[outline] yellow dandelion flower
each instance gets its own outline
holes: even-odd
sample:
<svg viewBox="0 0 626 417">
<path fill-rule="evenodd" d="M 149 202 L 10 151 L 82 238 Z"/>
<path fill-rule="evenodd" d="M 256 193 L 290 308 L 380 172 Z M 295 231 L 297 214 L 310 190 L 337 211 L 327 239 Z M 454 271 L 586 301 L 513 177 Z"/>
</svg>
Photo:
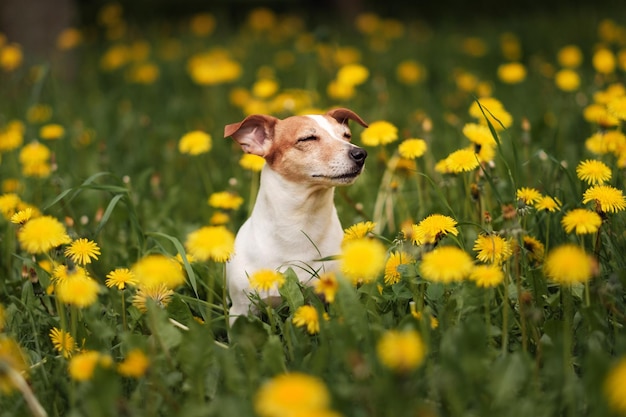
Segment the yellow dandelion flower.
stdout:
<svg viewBox="0 0 626 417">
<path fill-rule="evenodd" d="M 216 212 L 212 214 L 211 218 L 209 220 L 209 224 L 213 226 L 218 226 L 227 224 L 230 220 L 230 215 L 222 211 L 216 211 Z"/>
<path fill-rule="evenodd" d="M 367 146 L 375 146 L 384 145 L 396 141 L 398 138 L 398 128 L 389 122 L 381 120 L 382 121 L 375 121 L 362 131 L 361 138 L 362 143 Z"/>
<path fill-rule="evenodd" d="M 131 270 L 135 276 L 140 287 L 150 287 L 157 288 L 162 284 L 170 289 L 174 289 L 185 282 L 185 277 L 181 265 L 172 257 L 161 254 L 150 254 L 137 261 L 131 268 Z"/>
<path fill-rule="evenodd" d="M 445 162 L 447 166 L 448 171 L 452 173 L 458 173 L 471 171 L 479 166 L 479 161 L 477 156 L 473 149 L 460 149 L 449 154 L 445 159 Z"/>
<path fill-rule="evenodd" d="M 9 152 L 22 146 L 24 139 L 24 131 L 22 122 L 17 121 L 13 121 L 8 124 L 4 130 L 0 130 L 0 152 Z"/>
<path fill-rule="evenodd" d="M 198 130 L 197 130 L 184 134 L 179 141 L 178 148 L 180 153 L 192 155 L 199 155 L 210 151 L 212 147 L 212 137 L 208 133 Z"/>
<path fill-rule="evenodd" d="M 517 84 L 525 80 L 527 72 L 526 67 L 522 64 L 518 62 L 513 62 L 500 65 L 497 70 L 497 75 L 500 80 L 501 81 L 508 84 Z"/>
<path fill-rule="evenodd" d="M 37 141 L 33 141 L 23 147 L 20 151 L 19 156 L 19 160 L 22 164 L 27 165 L 33 165 L 41 163 L 50 160 L 51 152 L 49 148 Z"/>
<path fill-rule="evenodd" d="M 23 186 L 21 181 L 15 178 L 8 178 L 1 181 L 1 191 L 5 193 L 14 193 L 18 191 L 22 190 Z M 2 213 L 2 207 L 0 207 L 0 213 Z M 2 196 L 0 196 L 1 200 Z"/>
<path fill-rule="evenodd" d="M 592 57 L 592 64 L 594 68 L 598 73 L 605 74 L 610 74 L 614 72 L 616 67 L 616 58 L 612 51 L 606 48 L 602 47 L 595 51 Z"/>
<path fill-rule="evenodd" d="M 308 305 L 303 305 L 297 309 L 294 313 L 292 320 L 293 324 L 297 327 L 306 327 L 307 332 L 312 335 L 319 333 L 320 328 L 319 321 L 319 316 L 317 311 L 314 306 Z"/>
<path fill-rule="evenodd" d="M 604 90 L 596 91 L 593 95 L 593 100 L 594 102 L 606 105 L 611 101 L 616 98 L 621 97 L 626 95 L 626 87 L 620 82 L 616 82 L 608 85 Z"/>
<path fill-rule="evenodd" d="M 494 160 L 496 147 L 493 145 L 484 144 L 486 145 L 475 145 L 472 149 L 475 153 L 480 163 L 489 162 Z"/>
<path fill-rule="evenodd" d="M 69 268 L 67 265 L 58 265 L 54 264 L 52 270 L 50 271 L 52 280 L 54 284 L 60 283 L 68 279 L 73 275 L 79 275 L 88 276 L 87 271 L 83 267 L 75 265 Z M 48 265 L 39 265 L 46 270 L 47 270 Z"/>
<path fill-rule="evenodd" d="M 622 357 L 615 365 L 611 367 L 605 378 L 603 386 L 605 396 L 610 407 L 614 411 L 621 414 L 626 413 L 626 358 Z"/>
<path fill-rule="evenodd" d="M 453 74 L 454 76 L 455 82 L 458 88 L 462 91 L 467 92 L 471 92 L 475 91 L 479 83 L 479 80 L 477 76 L 469 72 L 461 70 L 462 71 L 457 71 Z"/>
<path fill-rule="evenodd" d="M 477 252 L 477 259 L 486 263 L 501 264 L 510 258 L 513 252 L 511 242 L 510 240 L 494 234 L 483 234 L 478 236 L 474 243 L 473 250 Z"/>
<path fill-rule="evenodd" d="M 583 108 L 583 118 L 590 123 L 594 123 L 602 127 L 606 128 L 616 126 L 619 124 L 619 119 L 609 113 L 605 105 L 597 103 L 593 103 Z M 592 138 L 601 137 L 603 136 L 603 133 L 597 133 L 592 136 Z"/>
<path fill-rule="evenodd" d="M 274 11 L 268 8 L 264 7 L 258 7 L 249 12 L 248 18 L 248 22 L 247 22 L 251 29 L 259 32 L 268 31 L 271 29 L 276 27 L 277 23 L 277 16 Z"/>
<path fill-rule="evenodd" d="M 13 380 L 8 375 L 8 370 L 17 373 L 25 375 L 29 368 L 27 358 L 19 344 L 14 340 L 3 334 L 0 334 L 0 363 L 3 369 L 0 375 L 0 393 L 8 394 L 12 392 L 15 387 Z"/>
<path fill-rule="evenodd" d="M 438 161 L 435 166 L 434 168 L 436 172 L 443 174 L 452 174 L 452 172 L 448 166 L 447 161 L 444 157 L 444 159 Z"/>
<path fill-rule="evenodd" d="M 85 271 L 76 267 L 73 272 L 67 274 L 65 279 L 58 281 L 55 286 L 55 292 L 59 300 L 63 303 L 75 306 L 79 308 L 84 308 L 93 304 L 97 301 L 98 295 L 100 289 L 98 283 L 87 275 Z"/>
<path fill-rule="evenodd" d="M 579 179 L 586 182 L 591 185 L 602 184 L 610 180 L 612 176 L 611 169 L 604 163 L 598 160 L 586 160 L 580 162 L 576 168 L 576 172 Z"/>
<path fill-rule="evenodd" d="M 190 76 L 194 82 L 200 85 L 214 85 L 226 83 L 236 80 L 241 76 L 243 69 L 240 63 L 232 59 L 227 51 L 221 49 L 217 49 L 204 53 L 196 54 L 190 57 L 187 62 L 187 68 Z"/>
<path fill-rule="evenodd" d="M 502 269 L 496 264 L 489 265 L 481 265 L 475 266 L 469 276 L 470 280 L 476 283 L 477 286 L 485 288 L 495 287 L 502 283 L 504 279 L 504 275 Z"/>
<path fill-rule="evenodd" d="M 426 354 L 426 347 L 421 337 L 417 331 L 413 330 L 400 331 L 396 330 L 388 330 L 381 336 L 376 345 L 376 350 L 378 358 L 383 365 L 395 372 L 402 373 L 407 373 L 419 367 L 424 361 Z"/>
<path fill-rule="evenodd" d="M 82 41 L 82 33 L 78 29 L 74 28 L 66 28 L 57 36 L 56 41 L 56 47 L 60 50 L 64 51 L 72 49 L 79 45 Z"/>
<path fill-rule="evenodd" d="M 341 84 L 354 86 L 362 84 L 368 79 L 369 75 L 369 70 L 362 65 L 358 64 L 348 64 L 341 67 L 338 72 L 336 77 L 337 81 Z"/>
<path fill-rule="evenodd" d="M 439 214 L 431 214 L 416 225 L 412 225 L 412 229 L 413 243 L 417 245 L 430 244 L 434 244 L 449 233 L 455 236 L 458 235 L 458 231 L 456 227 L 457 222 L 451 217 Z"/>
<path fill-rule="evenodd" d="M 266 292 L 275 287 L 279 288 L 285 283 L 285 278 L 283 274 L 277 271 L 269 269 L 262 269 L 253 273 L 249 278 L 250 286 L 255 290 L 261 292 Z"/>
<path fill-rule="evenodd" d="M 29 207 L 27 209 L 21 210 L 17 212 L 11 216 L 10 221 L 15 224 L 23 225 L 33 217 L 33 209 Z"/>
<path fill-rule="evenodd" d="M 257 172 L 261 171 L 265 164 L 265 159 L 262 157 L 257 155 L 245 153 L 241 157 L 239 161 L 239 165 L 243 168 L 250 171 Z"/>
<path fill-rule="evenodd" d="M 366 35 L 372 35 L 379 31 L 382 25 L 382 20 L 376 13 L 370 12 L 362 12 L 357 15 L 355 21 L 355 25 L 358 31 Z"/>
<path fill-rule="evenodd" d="M 40 103 L 32 106 L 27 109 L 26 119 L 33 124 L 37 124 L 47 122 L 51 117 L 53 113 L 53 110 L 51 106 L 47 104 Z"/>
<path fill-rule="evenodd" d="M 518 200 L 522 200 L 526 205 L 533 205 L 542 198 L 541 193 L 537 189 L 529 187 L 521 187 L 516 192 L 516 196 Z"/>
<path fill-rule="evenodd" d="M 192 17 L 189 23 L 189 27 L 191 32 L 196 36 L 201 37 L 205 37 L 209 35 L 214 31 L 216 24 L 216 19 L 212 14 L 208 13 L 198 13 Z"/>
<path fill-rule="evenodd" d="M 323 297 L 324 301 L 328 303 L 333 303 L 335 299 L 336 294 L 339 288 L 339 285 L 335 273 L 331 272 L 327 272 L 320 275 L 318 279 L 315 283 L 314 288 L 315 293 Z"/>
<path fill-rule="evenodd" d="M 362 238 L 348 241 L 343 244 L 342 253 L 340 259 L 340 270 L 352 283 L 356 285 L 361 282 L 370 282 L 376 279 L 383 270 L 385 265 L 386 251 L 384 245 L 377 240 L 366 238 Z"/>
<path fill-rule="evenodd" d="M 549 196 L 542 196 L 535 204 L 535 208 L 538 210 L 545 210 L 551 212 L 555 212 L 561 209 L 562 203 L 558 198 Z"/>
<path fill-rule="evenodd" d="M 424 255 L 419 269 L 421 274 L 424 279 L 434 282 L 448 283 L 461 281 L 469 275 L 474 267 L 472 259 L 465 251 L 453 246 L 439 247 Z"/>
<path fill-rule="evenodd" d="M 351 99 L 355 95 L 356 91 L 355 86 L 351 84 L 340 84 L 337 80 L 333 80 L 328 84 L 326 92 L 328 96 L 333 99 L 338 100 L 346 100 Z"/>
<path fill-rule="evenodd" d="M 344 234 L 343 243 L 351 240 L 360 239 L 365 237 L 375 229 L 376 223 L 369 221 L 363 221 L 355 224 L 345 229 L 344 230 Z"/>
<path fill-rule="evenodd" d="M 100 66 L 103 70 L 108 71 L 113 71 L 118 69 L 122 67 L 127 64 L 131 57 L 131 51 L 129 47 L 125 45 L 114 45 L 105 51 L 100 60 Z"/>
<path fill-rule="evenodd" d="M 486 124 L 485 116 L 487 118 L 497 132 L 498 131 L 510 127 L 513 121 L 512 117 L 504 107 L 502 103 L 498 99 L 491 97 L 480 98 L 479 103 L 475 101 L 470 105 L 469 112 L 470 116 L 478 120 L 482 123 Z"/>
<path fill-rule="evenodd" d="M 526 251 L 528 258 L 531 262 L 541 262 L 543 261 L 545 249 L 543 243 L 531 236 L 524 236 L 522 239 L 522 243 L 523 247 Z"/>
<path fill-rule="evenodd" d="M 62 138 L 65 134 L 65 129 L 62 125 L 56 124 L 48 124 L 41 127 L 39 131 L 39 138 L 46 140 L 56 140 Z"/>
<path fill-rule="evenodd" d="M 547 277 L 556 283 L 569 285 L 569 284 L 586 282 L 592 278 L 594 266 L 594 261 L 586 252 L 577 245 L 569 244 L 564 244 L 552 250 L 548 254 L 545 260 L 544 267 L 544 271 Z"/>
<path fill-rule="evenodd" d="M 44 178 L 48 177 L 52 171 L 52 166 L 47 162 L 37 162 L 30 164 L 24 164 L 22 167 L 22 173 L 25 177 Z"/>
<path fill-rule="evenodd" d="M 23 53 L 21 47 L 17 44 L 11 44 L 0 47 L 0 68 L 4 69 L 5 71 L 10 72 L 14 70 L 20 66 L 23 60 Z"/>
<path fill-rule="evenodd" d="M 224 226 L 205 226 L 189 234 L 185 243 L 185 247 L 192 257 L 200 261 L 212 260 L 218 262 L 225 262 L 230 258 L 234 251 L 234 247 L 235 237 L 233 233 Z"/>
<path fill-rule="evenodd" d="M 251 90 L 253 95 L 254 96 L 261 99 L 267 99 L 271 97 L 276 94 L 279 89 L 279 85 L 277 81 L 273 79 L 268 78 L 264 78 L 256 81 L 253 85 Z"/>
<path fill-rule="evenodd" d="M 100 249 L 96 243 L 90 240 L 84 238 L 80 238 L 72 242 L 65 250 L 65 256 L 69 257 L 72 261 L 76 263 L 81 265 L 85 265 L 91 263 L 92 259 L 98 259 L 98 255 L 100 255 Z"/>
<path fill-rule="evenodd" d="M 398 251 L 391 253 L 385 265 L 384 280 L 385 284 L 390 285 L 395 284 L 399 282 L 401 278 L 401 274 L 398 270 L 398 267 L 402 265 L 407 265 L 414 262 L 414 258 L 409 253 L 402 251 Z"/>
<path fill-rule="evenodd" d="M 407 159 L 415 159 L 421 157 L 426 152 L 427 148 L 427 144 L 425 140 L 421 139 L 414 138 L 410 138 L 403 141 L 398 147 L 398 151 L 401 157 Z"/>
<path fill-rule="evenodd" d="M 134 65 L 128 69 L 126 75 L 129 82 L 137 84 L 148 85 L 152 84 L 158 79 L 160 75 L 160 71 L 159 67 L 155 64 L 150 62 L 142 62 Z"/>
<path fill-rule="evenodd" d="M 151 302 L 160 308 L 166 308 L 169 304 L 174 294 L 174 292 L 164 284 L 157 284 L 155 285 L 139 287 L 132 300 L 132 305 L 136 307 L 140 311 L 144 313 L 148 311 L 148 304 Z"/>
<path fill-rule="evenodd" d="M 617 118 L 621 120 L 626 120 L 626 96 L 622 96 L 613 99 L 607 103 L 607 109 L 609 113 L 613 115 Z"/>
<path fill-rule="evenodd" d="M 23 249 L 32 254 L 36 254 L 45 253 L 58 246 L 72 242 L 71 239 L 67 234 L 66 230 L 62 223 L 55 218 L 48 216 L 42 216 L 30 220 L 22 227 L 18 231 L 18 241 Z"/>
<path fill-rule="evenodd" d="M 9 219 L 18 211 L 18 207 L 22 202 L 20 198 L 17 194 L 13 193 L 8 193 L 6 194 L 0 195 L 0 211 L 5 219 Z"/>
<path fill-rule="evenodd" d="M 264 383 L 254 395 L 254 411 L 261 417 L 281 417 L 301 415 L 326 411 L 330 404 L 330 394 L 323 381 L 316 377 L 297 372 L 279 375 Z"/>
<path fill-rule="evenodd" d="M 399 157 L 397 161 L 395 168 L 396 172 L 402 175 L 408 176 L 412 176 L 413 174 L 417 172 L 417 167 L 416 163 L 414 159 L 407 159 L 403 157 Z"/>
<path fill-rule="evenodd" d="M 137 280 L 134 273 L 130 269 L 126 268 L 117 268 L 106 275 L 105 285 L 110 288 L 114 287 L 114 286 L 121 290 L 125 289 L 127 285 L 133 285 L 133 286 L 137 284 Z"/>
<path fill-rule="evenodd" d="M 555 75 L 555 83 L 558 88 L 563 91 L 567 92 L 578 91 L 581 82 L 579 74 L 575 71 L 571 69 L 565 69 L 558 71 Z"/>
<path fill-rule="evenodd" d="M 237 210 L 241 205 L 244 201 L 242 197 L 239 196 L 234 193 L 227 191 L 212 193 L 208 200 L 208 204 L 212 207 L 225 210 Z"/>
<path fill-rule="evenodd" d="M 614 153 L 626 147 L 626 136 L 621 132 L 614 130 L 595 133 L 585 141 L 585 148 L 596 155 L 602 155 L 613 152 Z"/>
<path fill-rule="evenodd" d="M 413 60 L 406 60 L 401 62 L 400 62 L 396 68 L 396 78 L 402 83 L 406 85 L 414 85 L 422 81 L 427 78 L 427 71 L 425 67 L 419 63 Z"/>
<path fill-rule="evenodd" d="M 572 233 L 574 230 L 576 234 L 587 234 L 596 233 L 599 229 L 602 223 L 602 219 L 600 215 L 594 211 L 581 208 L 569 210 L 561 220 L 562 225 L 567 233 Z"/>
<path fill-rule="evenodd" d="M 463 53 L 473 57 L 481 57 L 486 55 L 489 49 L 487 43 L 482 38 L 473 36 L 471 37 L 467 37 L 463 39 L 461 45 L 461 49 Z"/>
<path fill-rule="evenodd" d="M 557 54 L 557 60 L 560 65 L 567 68 L 576 68 L 580 66 L 583 60 L 583 54 L 580 48 L 576 45 L 566 45 L 559 50 Z"/>
<path fill-rule="evenodd" d="M 53 327 L 49 333 L 49 336 L 54 347 L 54 349 L 66 358 L 70 358 L 75 351 L 76 351 L 78 347 L 74 339 L 69 332 Z"/>
<path fill-rule="evenodd" d="M 462 130 L 463 134 L 472 142 L 478 145 L 484 146 L 487 145 L 492 146 L 496 146 L 497 144 L 491 132 L 487 126 L 482 124 L 472 123 L 468 123 L 464 125 Z"/>
<path fill-rule="evenodd" d="M 583 203 L 594 202 L 596 203 L 596 209 L 606 213 L 614 213 L 626 209 L 626 199 L 621 190 L 607 185 L 596 185 L 586 190 L 583 195 Z"/>
<path fill-rule="evenodd" d="M 96 368 L 99 365 L 103 367 L 108 367 L 111 362 L 110 356 L 101 354 L 99 351 L 87 350 L 74 355 L 71 359 L 68 365 L 68 371 L 71 378 L 76 381 L 82 382 L 92 379 Z"/>
<path fill-rule="evenodd" d="M 117 367 L 117 371 L 123 376 L 133 378 L 141 378 L 147 371 L 150 364 L 150 360 L 142 350 L 138 349 L 134 349 L 129 351 L 125 358 Z"/>
</svg>

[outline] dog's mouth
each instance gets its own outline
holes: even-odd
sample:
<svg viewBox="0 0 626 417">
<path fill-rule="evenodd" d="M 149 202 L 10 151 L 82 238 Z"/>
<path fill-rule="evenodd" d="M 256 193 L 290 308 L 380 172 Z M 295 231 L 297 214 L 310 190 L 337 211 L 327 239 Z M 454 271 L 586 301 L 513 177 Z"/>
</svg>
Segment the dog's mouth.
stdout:
<svg viewBox="0 0 626 417">
<path fill-rule="evenodd" d="M 314 174 L 311 176 L 314 178 L 324 179 L 332 181 L 341 182 L 349 182 L 355 179 L 361 174 L 362 169 L 359 169 L 338 175 L 334 175 Z"/>
</svg>

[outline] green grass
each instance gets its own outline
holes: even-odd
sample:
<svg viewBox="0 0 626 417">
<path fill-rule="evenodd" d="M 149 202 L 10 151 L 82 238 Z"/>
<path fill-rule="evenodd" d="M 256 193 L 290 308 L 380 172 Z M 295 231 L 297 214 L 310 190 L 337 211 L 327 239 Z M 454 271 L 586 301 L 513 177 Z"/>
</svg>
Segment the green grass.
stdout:
<svg viewBox="0 0 626 417">
<path fill-rule="evenodd" d="M 609 371 L 626 352 L 624 330 L 626 268 L 623 212 L 606 213 L 600 232 L 589 235 L 566 234 L 560 222 L 567 210 L 583 207 L 582 196 L 588 185 L 577 178 L 575 168 L 581 160 L 600 159 L 612 169 L 611 186 L 624 191 L 623 169 L 614 154 L 592 155 L 584 143 L 599 127 L 583 118 L 583 109 L 594 101 L 594 94 L 624 80 L 624 63 L 611 75 L 599 75 L 591 63 L 601 21 L 612 14 L 590 13 L 588 20 L 575 13 L 549 18 L 530 15 L 477 22 L 460 28 L 445 20 L 433 26 L 414 20 L 403 22 L 404 35 L 390 39 L 360 34 L 353 25 L 300 27 L 289 33 L 277 29 L 255 34 L 248 25 L 226 26 L 220 22 L 209 37 L 196 37 L 189 29 L 188 20 L 133 25 L 117 40 L 108 39 L 104 26 L 83 27 L 84 42 L 71 51 L 58 52 L 50 62 L 32 64 L 27 50 L 18 69 L 0 72 L 0 133 L 13 119 L 25 123 L 24 145 L 0 155 L 2 196 L 15 191 L 22 201 L 64 222 L 71 237 L 94 240 L 102 253 L 86 270 L 103 287 L 96 303 L 82 309 L 66 306 L 45 291 L 52 278 L 40 262 L 47 259 L 68 263 L 60 249 L 33 256 L 20 247 L 9 209 L 0 220 L 0 306 L 0 341 L 15 340 L 26 357 L 28 389 L 0 392 L 0 416 L 29 415 L 28 399 L 38 401 L 49 416 L 255 415 L 255 394 L 268 379 L 286 372 L 302 372 L 320 378 L 330 392 L 331 408 L 344 416 L 418 415 L 451 416 L 606 416 L 612 413 L 603 388 Z M 378 237 L 389 251 L 401 248 L 415 255 L 417 263 L 400 267 L 401 282 L 385 286 L 382 278 L 356 287 L 341 279 L 335 303 L 323 304 L 310 288 L 301 287 L 288 271 L 281 305 L 272 310 L 257 299 L 264 312 L 227 326 L 223 265 L 215 261 L 182 263 L 186 284 L 178 287 L 166 309 L 151 304 L 144 314 L 133 305 L 134 286 L 121 291 L 104 287 L 105 276 L 116 267 L 131 267 L 149 253 L 182 254 L 188 234 L 208 224 L 215 210 L 206 203 L 212 192 L 230 190 L 246 199 L 240 209 L 230 212 L 227 227 L 234 233 L 247 217 L 258 175 L 238 166 L 241 151 L 231 138 L 223 138 L 223 126 L 244 119 L 244 111 L 229 100 L 234 88 L 251 90 L 260 73 L 273 72 L 281 93 L 300 88 L 315 97 L 309 107 L 321 110 L 337 106 L 352 108 L 369 123 L 383 119 L 398 127 L 399 140 L 385 146 L 369 147 L 366 169 L 354 185 L 337 190 L 336 203 L 344 227 L 363 221 L 376 221 Z M 400 231 L 436 212 L 456 219 L 458 236 L 446 236 L 437 244 L 458 246 L 474 258 L 473 244 L 480 232 L 493 231 L 518 243 L 527 234 L 544 243 L 546 254 L 564 243 L 574 243 L 595 257 L 597 272 L 587 285 L 560 286 L 547 278 L 541 262 L 530 262 L 527 249 L 518 248 L 503 266 L 505 281 L 494 288 L 480 288 L 468 280 L 448 285 L 427 280 L 420 273 L 421 257 L 433 248 L 414 246 Z M 461 70 L 488 84 L 514 120 L 511 126 L 500 133 L 492 166 L 459 174 L 441 174 L 434 165 L 454 151 L 470 145 L 461 128 L 474 121 L 467 112 L 480 93 L 459 89 L 454 79 Z M 427 349 L 422 365 L 400 374 L 386 368 L 375 347 L 389 329 L 417 330 Z M 68 372 L 69 359 L 56 352 L 48 334 L 53 327 L 69 330 L 80 348 L 110 355 L 113 366 L 99 366 L 87 381 L 73 381 Z M 223 47 L 244 69 L 233 82 L 209 86 L 195 84 L 186 68 L 190 56 Z M 133 45 L 140 41 L 149 46 L 148 60 L 159 67 L 159 79 L 145 85 L 130 82 L 126 76 L 133 59 L 112 72 L 101 68 L 102 55 L 113 45 Z M 328 96 L 327 87 L 340 67 L 336 52 L 346 47 L 355 48 L 370 77 L 343 101 Z M 554 84 L 558 49 L 572 42 L 583 51 L 579 90 L 562 92 Z M 516 35 L 528 76 L 519 84 L 505 84 L 497 78 L 497 66 L 506 61 L 500 48 L 503 33 Z M 54 170 L 43 179 L 23 175 L 19 151 L 34 139 L 44 143 L 54 154 Z M 426 139 L 429 148 L 412 169 L 393 171 L 399 142 L 410 137 Z M 197 128 L 212 135 L 212 151 L 196 156 L 180 154 L 177 141 L 186 133 Z M 517 201 L 516 190 L 528 186 L 563 202 L 559 212 L 540 211 Z M 306 303 L 329 315 L 314 336 L 291 322 L 296 309 Z M 151 361 L 147 373 L 139 378 L 122 377 L 115 367 L 136 347 Z M 405 59 L 416 59 L 428 72 L 422 81 L 409 87 L 396 79 L 396 67 Z M 485 56 L 471 57 L 459 48 L 467 37 L 480 37 L 487 47 Z M 55 141 L 39 140 L 39 127 L 54 122 L 66 128 L 64 138 Z M 0 381 L 6 381 L 18 367 L 0 344 Z M 52 115 L 44 121 L 26 116 L 35 105 L 48 105 Z M 606 44 L 617 54 L 625 52 L 624 26 L 619 38 Z M 161 52 L 169 42 L 176 42 L 178 55 L 166 60 Z M 290 53 L 294 63 L 282 67 L 276 59 L 279 53 Z M 353 142 L 360 144 L 361 127 L 353 125 Z M 7 189 L 10 178 L 20 182 L 16 191 Z M 410 314 L 413 302 L 423 318 Z M 286 117 L 291 112 L 277 111 L 275 116 Z"/>
</svg>

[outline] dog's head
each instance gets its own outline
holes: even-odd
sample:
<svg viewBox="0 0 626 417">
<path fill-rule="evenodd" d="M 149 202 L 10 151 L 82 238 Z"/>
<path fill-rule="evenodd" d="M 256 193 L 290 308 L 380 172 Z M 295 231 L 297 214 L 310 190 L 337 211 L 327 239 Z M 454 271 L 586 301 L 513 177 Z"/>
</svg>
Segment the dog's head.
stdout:
<svg viewBox="0 0 626 417">
<path fill-rule="evenodd" d="M 357 114 L 348 109 L 338 108 L 329 111 L 323 115 L 292 116 L 282 120 L 269 115 L 253 115 L 246 117 L 243 121 L 225 126 L 224 137 L 232 136 L 241 146 L 244 151 L 264 157 L 269 167 L 293 182 L 332 185 L 351 184 L 362 171 L 367 155 L 365 150 L 351 143 L 351 132 L 348 126 L 348 120 L 355 121 L 364 127 L 368 126 Z"/>
</svg>

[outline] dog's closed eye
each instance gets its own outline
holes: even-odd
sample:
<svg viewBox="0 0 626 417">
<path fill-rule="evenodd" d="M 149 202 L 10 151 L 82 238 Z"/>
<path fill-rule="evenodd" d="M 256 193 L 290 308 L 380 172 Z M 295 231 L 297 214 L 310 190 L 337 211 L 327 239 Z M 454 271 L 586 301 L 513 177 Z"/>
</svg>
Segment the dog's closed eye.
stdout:
<svg viewBox="0 0 626 417">
<path fill-rule="evenodd" d="M 298 139 L 297 142 L 302 142 L 315 141 L 319 139 L 319 137 L 314 135 L 310 135 Z"/>
</svg>

